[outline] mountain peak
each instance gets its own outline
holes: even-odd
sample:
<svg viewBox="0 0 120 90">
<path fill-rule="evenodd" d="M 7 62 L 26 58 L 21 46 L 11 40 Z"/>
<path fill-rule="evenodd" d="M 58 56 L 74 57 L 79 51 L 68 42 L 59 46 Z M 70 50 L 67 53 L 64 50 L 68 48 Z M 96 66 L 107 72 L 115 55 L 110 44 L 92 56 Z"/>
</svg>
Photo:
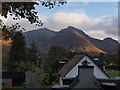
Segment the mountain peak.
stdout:
<svg viewBox="0 0 120 90">
<path fill-rule="evenodd" d="M 69 26 L 66 28 L 75 28 L 73 26 Z"/>
<path fill-rule="evenodd" d="M 106 37 L 108 38 L 104 38 L 107 39 L 113 39 L 110 37 Z"/>
<path fill-rule="evenodd" d="M 45 28 L 41 28 L 37 30 L 45 30 L 49 31 L 51 29 Z"/>
<path fill-rule="evenodd" d="M 74 30 L 79 30 L 80 31 L 82 29 L 75 28 L 77 27 L 69 26 L 65 29 Z"/>
<path fill-rule="evenodd" d="M 112 37 L 108 37 L 104 39 L 103 40 L 103 41 L 109 43 L 113 43 L 111 44 L 115 43 L 119 44 L 120 43 L 116 40 L 111 38 Z"/>
<path fill-rule="evenodd" d="M 116 41 L 110 37 L 108 37 L 103 40 L 105 41 L 109 41 L 107 40 L 112 41 Z"/>
<path fill-rule="evenodd" d="M 43 53 L 45 48 L 46 52 L 48 50 L 50 46 L 55 45 L 61 46 L 62 47 L 66 49 L 67 50 L 72 51 L 70 50 L 77 52 L 83 51 L 94 52 L 113 52 L 117 51 L 118 47 L 118 42 L 110 37 L 108 37 L 102 40 L 100 40 L 92 38 L 88 35 L 82 30 L 78 28 L 71 26 L 66 27 L 68 28 L 63 29 L 58 32 L 55 32 L 46 28 L 41 28 L 36 31 L 36 30 L 31 31 L 33 32 L 26 32 L 26 42 L 29 44 L 32 40 L 36 40 L 35 41 L 39 47 L 42 52 L 43 49 Z"/>
</svg>

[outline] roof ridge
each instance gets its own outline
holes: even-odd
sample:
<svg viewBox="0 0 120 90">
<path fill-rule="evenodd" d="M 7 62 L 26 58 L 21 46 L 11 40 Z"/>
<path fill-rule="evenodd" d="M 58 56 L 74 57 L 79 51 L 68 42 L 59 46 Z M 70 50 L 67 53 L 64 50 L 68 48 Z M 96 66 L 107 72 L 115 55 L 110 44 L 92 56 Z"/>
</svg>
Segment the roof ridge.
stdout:
<svg viewBox="0 0 120 90">
<path fill-rule="evenodd" d="M 95 62 L 94 59 L 93 61 L 89 55 L 87 55 L 94 63 L 105 75 L 109 78 L 111 77 L 106 73 L 106 72 L 101 69 L 100 68 Z"/>
<path fill-rule="evenodd" d="M 58 73 L 58 75 L 65 76 L 77 63 L 86 55 L 75 55 L 69 62 L 68 60 L 68 64 L 67 62 Z M 76 61 L 75 63 L 74 59 L 78 58 L 80 58 L 76 60 Z M 70 64 L 71 62 L 71 66 Z"/>
</svg>

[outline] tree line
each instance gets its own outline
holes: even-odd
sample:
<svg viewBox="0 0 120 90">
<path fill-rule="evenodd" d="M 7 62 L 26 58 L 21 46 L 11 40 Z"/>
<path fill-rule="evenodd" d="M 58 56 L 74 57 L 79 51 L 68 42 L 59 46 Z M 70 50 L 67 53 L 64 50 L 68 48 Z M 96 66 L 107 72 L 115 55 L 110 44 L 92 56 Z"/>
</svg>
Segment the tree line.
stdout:
<svg viewBox="0 0 120 90">
<path fill-rule="evenodd" d="M 23 31 L 18 31 L 14 34 L 11 44 L 11 46 L 9 54 L 9 59 L 7 65 L 8 72 L 9 71 L 22 71 L 33 66 L 32 65 L 33 63 L 36 67 L 37 66 L 41 64 L 45 64 L 45 66 L 47 66 L 50 72 L 58 72 L 59 65 L 59 61 L 63 60 L 67 60 L 68 61 L 76 55 L 79 54 L 84 54 L 84 52 L 72 52 L 68 51 L 61 47 L 56 45 L 51 46 L 48 51 L 46 56 L 44 53 L 44 58 L 45 58 L 43 62 L 42 58 L 41 55 L 42 55 L 38 49 L 36 44 L 33 40 L 31 43 L 29 47 L 27 47 L 25 41 L 25 37 L 23 33 L 21 32 Z M 102 60 L 104 60 L 109 63 L 111 63 L 115 65 L 119 65 L 120 61 L 119 53 L 113 54 L 106 54 L 100 53 L 97 57 Z M 96 56 L 92 57 L 95 58 L 95 57 Z M 37 62 L 38 61 L 40 62 Z M 44 63 L 45 62 L 47 63 Z"/>
<path fill-rule="evenodd" d="M 80 53 L 74 52 L 69 52 L 67 51 L 63 48 L 59 46 L 54 45 L 50 47 L 47 53 L 47 55 L 44 54 L 45 59 L 44 60 L 46 61 L 41 60 L 42 58 L 41 54 L 42 55 L 43 55 L 39 50 L 35 42 L 33 40 L 28 48 L 28 46 L 26 46 L 25 37 L 25 36 L 22 31 L 17 31 L 14 35 L 12 39 L 11 39 L 12 41 L 10 45 L 10 49 L 8 62 L 6 66 L 7 66 L 7 70 L 10 71 L 22 71 L 33 66 L 31 65 L 34 64 L 35 66 L 39 66 L 36 64 L 38 64 L 38 58 L 39 60 L 39 65 L 41 64 L 41 63 L 46 65 L 46 66 L 50 68 L 48 69 L 52 72 L 57 72 L 59 64 L 59 60 L 60 61 L 65 59 L 68 60 L 72 58 L 73 58 L 74 54 L 75 55 Z M 45 62 L 47 63 L 44 63 Z"/>
</svg>

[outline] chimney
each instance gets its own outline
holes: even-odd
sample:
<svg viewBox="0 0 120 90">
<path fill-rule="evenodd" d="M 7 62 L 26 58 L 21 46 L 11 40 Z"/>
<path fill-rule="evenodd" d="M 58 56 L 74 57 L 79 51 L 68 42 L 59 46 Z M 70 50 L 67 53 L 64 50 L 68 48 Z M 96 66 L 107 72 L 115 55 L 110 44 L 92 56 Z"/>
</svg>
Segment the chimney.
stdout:
<svg viewBox="0 0 120 90">
<path fill-rule="evenodd" d="M 83 79 L 83 80 L 88 79 L 89 81 L 89 79 L 94 77 L 94 66 L 78 66 L 78 73 L 80 81 Z"/>
<path fill-rule="evenodd" d="M 59 69 L 57 70 L 59 70 L 69 61 L 65 60 L 61 60 L 63 61 L 59 61 Z"/>
<path fill-rule="evenodd" d="M 94 66 L 78 66 L 78 75 L 79 81 L 77 85 L 76 84 L 75 88 L 97 88 L 96 84 L 97 82 L 97 80 L 94 75 Z"/>
</svg>

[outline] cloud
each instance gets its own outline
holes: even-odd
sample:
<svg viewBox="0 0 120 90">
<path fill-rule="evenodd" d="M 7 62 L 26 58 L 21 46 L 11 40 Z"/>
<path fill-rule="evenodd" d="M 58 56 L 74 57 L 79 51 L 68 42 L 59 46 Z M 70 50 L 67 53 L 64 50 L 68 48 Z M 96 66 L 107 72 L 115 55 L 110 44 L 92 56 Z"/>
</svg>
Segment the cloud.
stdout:
<svg viewBox="0 0 120 90">
<path fill-rule="evenodd" d="M 47 22 L 45 22 L 45 26 L 56 31 L 58 31 L 71 25 L 71 26 L 75 26 L 75 27 L 83 30 L 88 34 L 91 36 L 102 39 L 106 37 L 111 37 L 117 40 L 118 40 L 118 18 L 117 16 L 109 17 L 104 16 L 97 18 L 91 17 L 87 15 L 84 13 L 73 13 L 57 12 L 59 13 L 55 13 L 53 16 L 49 16 L 51 17 L 47 19 Z"/>
<path fill-rule="evenodd" d="M 105 30 L 99 30 L 95 31 L 97 30 L 91 30 L 93 31 L 89 31 L 87 32 L 89 36 L 90 34 L 90 36 L 98 39 L 102 39 L 101 40 L 107 37 L 111 37 L 117 40 L 118 40 L 118 35 L 113 35 L 107 34 L 103 31 Z"/>
<path fill-rule="evenodd" d="M 55 29 L 59 30 L 63 28 L 71 25 L 77 27 L 85 29 L 92 27 L 99 23 L 100 23 L 100 19 L 96 18 L 93 18 L 88 16 L 84 13 L 71 13 L 60 12 L 56 13 L 52 16 L 50 16 L 52 17 L 47 20 L 49 21 L 44 23 L 47 23 L 48 27 L 52 28 L 53 26 L 54 28 Z M 51 24 L 48 24 L 49 23 Z"/>
<path fill-rule="evenodd" d="M 5 24 L 10 25 L 18 23 L 21 25 L 21 28 L 25 28 L 26 30 L 27 31 L 35 29 L 41 28 L 43 27 L 37 26 L 35 24 L 31 24 L 27 19 L 13 20 L 12 16 L 7 16 L 9 17 L 5 18 L 1 16 L 0 17 L 1 19 Z M 45 20 L 45 17 L 43 16 L 38 17 L 41 19 L 41 18 Z"/>
<path fill-rule="evenodd" d="M 91 17 L 87 15 L 84 13 L 68 13 L 62 12 L 58 12 L 53 15 L 49 17 L 48 18 L 46 23 L 45 21 L 45 26 L 56 31 L 58 31 L 62 29 L 71 25 L 72 26 L 74 26 L 78 28 L 86 31 L 87 32 L 94 32 L 95 30 L 95 34 L 97 32 L 102 33 L 101 36 L 102 38 L 103 32 L 105 37 L 105 35 L 108 36 L 118 36 L 118 18 L 117 16 L 109 17 L 104 16 L 97 18 Z"/>
<path fill-rule="evenodd" d="M 10 17 L 6 19 L 3 19 L 5 23 L 13 24 L 14 23 L 19 22 L 22 27 L 26 28 L 26 30 L 31 30 L 46 27 L 44 28 L 48 28 L 55 31 L 60 31 L 60 30 L 65 28 L 69 26 L 73 26 L 80 29 L 85 31 L 85 32 L 91 36 L 100 38 L 101 39 L 105 38 L 106 37 L 111 37 L 117 40 L 118 34 L 118 16 L 109 17 L 105 16 L 99 17 L 97 18 L 88 16 L 88 15 L 82 12 L 78 13 L 76 12 L 72 13 L 60 12 L 56 12 L 56 13 L 49 15 L 44 16 L 40 16 L 41 19 L 44 24 L 43 27 L 38 27 L 33 24 L 32 26 L 27 20 L 23 19 L 19 20 L 20 21 L 15 21 Z"/>
</svg>

